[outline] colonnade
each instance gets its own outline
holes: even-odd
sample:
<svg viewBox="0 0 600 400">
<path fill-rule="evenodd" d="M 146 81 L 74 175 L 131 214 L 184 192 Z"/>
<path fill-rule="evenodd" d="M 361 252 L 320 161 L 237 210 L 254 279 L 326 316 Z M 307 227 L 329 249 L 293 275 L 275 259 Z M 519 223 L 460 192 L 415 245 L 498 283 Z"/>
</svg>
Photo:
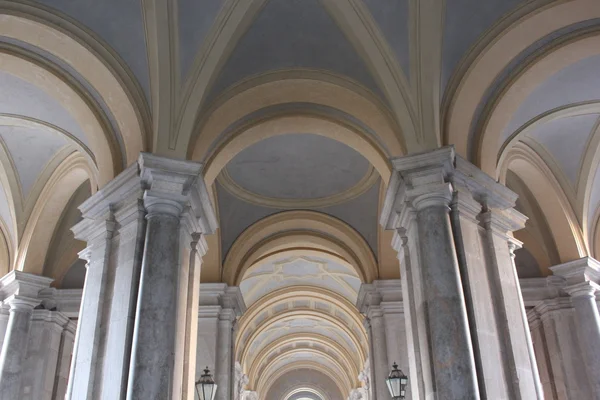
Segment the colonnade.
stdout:
<svg viewBox="0 0 600 400">
<path fill-rule="evenodd" d="M 370 340 L 369 359 L 360 379 L 362 386 L 351 393 L 352 398 L 390 399 L 384 382 L 394 360 L 409 377 L 409 399 L 544 399 L 556 399 L 600 398 L 600 322 L 596 300 L 600 271 L 598 262 L 588 258 L 553 267 L 552 279 L 522 281 L 523 296 L 514 263 L 514 250 L 520 245 L 510 233 L 523 227 L 526 218 L 514 209 L 516 195 L 455 154 L 451 147 L 391 160 L 394 169 L 381 215 L 381 225 L 394 231 L 393 247 L 397 250 L 402 280 L 381 280 L 361 285 L 357 307 L 363 313 Z M 181 399 L 194 399 L 194 382 L 206 364 L 214 368 L 219 400 L 258 396 L 243 389 L 243 375 L 234 358 L 235 320 L 246 310 L 239 289 L 222 284 L 200 284 L 201 256 L 207 251 L 204 236 L 216 230 L 216 220 L 197 164 L 142 154 L 138 161 L 81 205 L 83 220 L 73 229 L 77 238 L 88 243 L 81 256 L 86 259 L 88 270 L 79 313 L 72 314 L 73 301 L 66 301 L 64 292 L 49 288 L 50 279 L 13 271 L 0 281 L 2 308 L 0 316 L 0 391 L 4 399 Z M 40 329 L 53 332 L 50 340 L 40 347 Z M 37 388 L 33 370 L 50 374 Z M 65 385 L 68 359 L 72 357 L 68 387 Z M 73 337 L 76 316 L 78 327 Z"/>
</svg>

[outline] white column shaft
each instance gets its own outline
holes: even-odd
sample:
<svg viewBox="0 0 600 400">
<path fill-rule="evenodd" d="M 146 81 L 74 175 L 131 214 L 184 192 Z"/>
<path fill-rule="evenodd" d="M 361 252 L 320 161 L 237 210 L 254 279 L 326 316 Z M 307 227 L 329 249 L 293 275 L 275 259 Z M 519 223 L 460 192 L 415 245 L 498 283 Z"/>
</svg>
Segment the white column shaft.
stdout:
<svg viewBox="0 0 600 400">
<path fill-rule="evenodd" d="M 225 315 L 222 314 L 218 324 L 217 349 L 215 371 L 215 381 L 218 385 L 215 400 L 230 400 L 233 398 L 232 393 L 232 373 L 233 369 L 232 362 L 232 330 L 233 328 L 229 313 L 225 313 Z"/>
<path fill-rule="evenodd" d="M 0 354 L 0 395 L 3 400 L 20 400 L 23 362 L 25 358 L 31 324 L 31 320 L 33 305 L 13 304 L 11 306 L 9 319 L 5 337 Z"/>
<path fill-rule="evenodd" d="M 594 399 L 600 399 L 600 317 L 594 291 L 590 293 L 580 294 L 572 296 L 572 302 L 575 309 L 578 336 L 581 344 L 583 355 L 587 370 L 593 396 Z"/>
<path fill-rule="evenodd" d="M 390 394 L 385 381 L 391 369 L 388 362 L 388 353 L 386 337 L 385 321 L 382 314 L 378 313 L 377 315 L 371 315 L 370 319 L 371 337 L 373 356 L 373 363 L 372 367 L 373 373 L 373 381 L 375 400 L 387 400 L 391 399 Z"/>
</svg>

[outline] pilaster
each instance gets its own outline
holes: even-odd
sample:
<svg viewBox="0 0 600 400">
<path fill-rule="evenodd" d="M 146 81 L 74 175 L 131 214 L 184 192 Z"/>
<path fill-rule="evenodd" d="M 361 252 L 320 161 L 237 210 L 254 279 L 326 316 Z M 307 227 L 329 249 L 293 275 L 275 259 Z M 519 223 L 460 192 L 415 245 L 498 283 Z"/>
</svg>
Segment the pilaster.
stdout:
<svg viewBox="0 0 600 400">
<path fill-rule="evenodd" d="M 377 280 L 370 284 L 362 284 L 358 296 L 357 306 L 368 322 L 369 334 L 371 342 L 370 362 L 372 376 L 369 380 L 372 384 L 375 395 L 375 399 L 389 398 L 389 393 L 385 381 L 391 369 L 392 362 L 397 362 L 401 369 L 408 375 L 410 373 L 404 315 L 404 306 L 402 300 L 401 280 Z M 361 389 L 354 394 L 363 393 Z M 407 393 L 410 399 L 410 387 Z"/>
<path fill-rule="evenodd" d="M 204 368 L 208 366 L 212 372 L 218 387 L 215 399 L 224 400 L 234 399 L 235 393 L 235 370 L 234 349 L 234 327 L 238 318 L 245 312 L 246 308 L 240 289 L 236 287 L 230 287 L 223 283 L 206 283 L 200 285 L 200 295 L 198 313 L 199 318 L 198 331 L 198 341 L 196 365 L 196 380 L 200 377 Z"/>
<path fill-rule="evenodd" d="M 591 391 L 591 398 L 600 400 L 600 316 L 596 299 L 596 294 L 600 288 L 600 263 L 594 259 L 587 257 L 550 268 L 555 275 L 562 277 L 565 281 L 563 289 L 570 297 L 575 313 L 576 328 L 586 368 L 587 375 Z"/>
<path fill-rule="evenodd" d="M 16 271 L 12 271 L 0 279 L 0 295 L 3 305 L 9 307 L 9 317 L 0 354 L 0 392 L 5 400 L 22 400 L 21 387 L 24 375 L 32 321 L 33 309 L 42 302 L 38 297 L 39 292 L 50 285 L 53 279 Z"/>
</svg>

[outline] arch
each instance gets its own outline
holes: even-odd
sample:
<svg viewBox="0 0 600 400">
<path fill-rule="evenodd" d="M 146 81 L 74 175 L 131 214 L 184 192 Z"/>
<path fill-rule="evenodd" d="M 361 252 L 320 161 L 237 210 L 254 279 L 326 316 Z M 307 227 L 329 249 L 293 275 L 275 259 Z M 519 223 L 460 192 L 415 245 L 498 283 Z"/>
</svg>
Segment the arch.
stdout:
<svg viewBox="0 0 600 400">
<path fill-rule="evenodd" d="M 283 400 L 290 400 L 292 396 L 299 394 L 306 393 L 304 392 L 309 393 L 316 397 L 316 399 L 314 400 L 328 400 L 328 399 L 325 395 L 320 393 L 318 390 L 308 387 L 298 387 L 292 389 L 285 395 Z"/>
<path fill-rule="evenodd" d="M 113 115 L 125 148 L 125 164 L 128 165 L 136 161 L 140 151 L 145 151 L 147 142 L 146 134 L 151 132 L 148 107 L 140 86 L 126 66 L 106 44 L 99 43 L 93 34 L 89 33 L 86 29 L 74 24 L 71 20 L 60 16 L 55 12 L 49 12 L 29 4 L 1 1 L 0 6 L 0 35 L 14 39 L 42 49 L 71 67 L 87 81 L 100 96 Z M 98 159 L 102 158 L 100 154 L 95 154 Z M 120 172 L 121 167 L 114 172 Z M 107 183 L 104 179 L 100 183 Z"/>
<path fill-rule="evenodd" d="M 240 359 L 243 364 L 248 359 L 250 343 L 253 343 L 260 334 L 265 332 L 270 326 L 276 323 L 281 322 L 293 321 L 299 318 L 313 319 L 314 320 L 325 321 L 333 325 L 336 329 L 345 334 L 351 339 L 355 348 L 359 352 L 359 356 L 363 361 L 366 357 L 366 353 L 355 333 L 346 325 L 344 320 L 316 310 L 290 310 L 277 315 L 263 322 L 253 330 L 249 337 L 245 346 L 241 346 L 240 351 Z"/>
<path fill-rule="evenodd" d="M 281 377 L 290 372 L 300 369 L 314 370 L 315 371 L 323 374 L 332 380 L 341 394 L 347 393 L 349 390 L 345 386 L 343 380 L 332 370 L 316 362 L 297 362 L 285 366 L 269 375 L 269 380 L 261 379 L 256 389 L 257 393 L 268 393 L 275 382 Z"/>
<path fill-rule="evenodd" d="M 105 127 L 87 103 L 73 87 L 48 70 L 20 57 L 8 53 L 0 48 L 0 69 L 38 87 L 56 100 L 64 109 L 69 111 L 73 118 L 82 129 L 88 140 L 94 155 L 98 171 L 98 179 L 101 184 L 105 184 L 116 175 L 119 162 L 118 158 L 114 153 L 109 140 L 106 135 Z"/>
<path fill-rule="evenodd" d="M 286 211 L 265 218 L 257 222 L 245 230 L 234 242 L 225 259 L 223 267 L 223 281 L 232 286 L 238 285 L 244 273 L 258 257 L 263 256 L 269 251 L 281 250 L 286 243 L 280 238 L 288 235 L 303 240 L 300 244 L 315 249 L 323 249 L 342 257 L 356 269 L 359 276 L 363 281 L 368 283 L 377 278 L 377 266 L 375 258 L 370 248 L 362 236 L 343 221 L 325 214 L 313 211 Z M 293 243 L 289 242 L 289 248 L 298 247 Z"/>
<path fill-rule="evenodd" d="M 563 40 L 539 56 L 514 78 L 510 82 L 504 89 L 502 94 L 489 108 L 478 129 L 474 151 L 475 161 L 483 171 L 489 174 L 493 174 L 496 168 L 502 134 L 515 113 L 533 91 L 542 83 L 556 73 L 564 68 L 590 56 L 600 54 L 600 32 L 594 31 L 584 34 L 580 34 L 568 40 Z"/>
<path fill-rule="evenodd" d="M 345 348 L 329 338 L 318 334 L 301 333 L 303 334 L 297 334 L 287 335 L 277 339 L 260 351 L 258 355 L 254 358 L 250 364 L 249 373 L 250 382 L 257 382 L 256 376 L 261 374 L 259 368 L 263 365 L 271 355 L 277 353 L 282 348 L 287 345 L 299 342 L 309 342 L 312 344 L 316 343 L 325 346 L 332 351 L 345 363 L 347 367 L 352 368 L 348 375 L 353 379 L 358 376 L 360 370 L 360 366 L 356 365 L 350 354 Z M 295 345 L 293 349 L 307 349 Z"/>
<path fill-rule="evenodd" d="M 354 384 L 355 379 L 350 376 L 349 373 L 344 371 L 344 366 L 342 365 L 330 355 L 324 352 L 308 348 L 294 348 L 282 352 L 271 361 L 269 367 L 266 368 L 258 378 L 255 384 L 258 392 L 262 392 L 267 393 L 271 385 L 277 378 L 282 376 L 284 371 L 289 372 L 291 368 L 298 369 L 303 365 L 310 365 L 310 364 L 298 362 L 289 364 L 289 368 L 278 368 L 274 370 L 274 368 L 278 363 L 286 358 L 298 353 L 311 353 L 315 354 L 315 358 L 321 358 L 327 361 L 336 367 L 336 371 L 324 366 L 316 367 L 314 363 L 310 369 L 323 373 L 333 380 L 339 388 L 341 393 L 347 393 Z"/>
<path fill-rule="evenodd" d="M 366 18 L 368 11 L 358 3 L 326 1 L 323 5 L 363 57 L 392 105 L 395 118 L 400 124 L 405 140 L 410 140 L 411 150 L 418 150 L 414 106 L 411 100 L 409 86 L 394 56 L 385 46 L 385 40 L 376 28 L 374 30 L 372 19 Z M 174 146 L 177 151 L 185 151 L 189 144 L 191 135 L 194 130 L 202 102 L 207 94 L 207 90 L 236 44 L 264 4 L 266 0 L 251 0 L 245 1 L 235 0 L 222 10 L 217 23 L 206 40 L 207 44 L 203 49 L 204 52 L 196 56 L 189 81 L 184 87 L 183 105 Z"/>
<path fill-rule="evenodd" d="M 288 104 L 309 104 L 318 107 L 327 107 L 350 115 L 371 129 L 391 156 L 399 156 L 405 154 L 405 147 L 396 133 L 399 129 L 390 113 L 378 98 L 358 84 L 342 76 L 329 72 L 301 69 L 270 72 L 249 78 L 232 87 L 220 96 L 213 105 L 200 115 L 194 129 L 195 134 L 190 141 L 188 156 L 195 160 L 202 160 L 208 157 L 211 147 L 225 130 L 244 117 L 273 106 Z"/>
<path fill-rule="evenodd" d="M 297 132 L 301 127 L 302 133 L 311 134 L 327 137 L 347 145 L 365 157 L 373 165 L 385 183 L 389 181 L 391 174 L 391 170 L 388 159 L 383 150 L 376 144 L 372 138 L 341 122 L 325 118 L 321 116 L 308 113 L 301 115 L 297 113 L 290 113 L 276 116 L 249 124 L 237 131 L 227 140 L 220 144 L 206 161 L 205 165 L 204 176 L 207 185 L 212 185 L 223 168 L 239 153 L 246 148 L 268 138 Z"/>
<path fill-rule="evenodd" d="M 25 227 L 19 246 L 15 269 L 21 271 L 37 274 L 42 274 L 45 257 L 56 225 L 61 215 L 57 210 L 63 210 L 74 192 L 88 179 L 93 179 L 93 173 L 90 169 L 85 158 L 80 154 L 76 152 L 68 156 L 54 171 L 44 187 L 35 204 Z"/>
<path fill-rule="evenodd" d="M 251 306 L 242 317 L 239 322 L 235 348 L 237 358 L 247 371 L 252 358 L 250 356 L 251 346 L 263 332 L 267 331 L 269 327 L 278 322 L 289 321 L 299 317 L 305 317 L 327 321 L 349 337 L 356 352 L 356 362 L 357 368 L 365 362 L 368 351 L 365 347 L 368 341 L 366 332 L 362 323 L 362 318 L 354 306 L 345 298 L 328 290 L 312 286 L 296 286 L 291 288 L 279 289 L 265 296 Z M 313 307 L 298 307 L 287 308 L 288 303 L 299 301 L 313 303 L 319 302 L 330 305 L 331 310 L 324 310 Z M 280 306 L 285 306 L 281 311 Z M 257 326 L 256 321 L 261 321 Z"/>
<path fill-rule="evenodd" d="M 529 120 L 518 129 L 501 145 L 498 160 L 498 164 L 494 176 L 499 176 L 499 172 L 504 163 L 507 154 L 509 154 L 512 147 L 543 125 L 550 122 L 563 118 L 583 115 L 600 113 L 600 101 L 587 102 L 572 104 L 547 111 Z"/>
<path fill-rule="evenodd" d="M 444 99 L 442 120 L 445 144 L 454 144 L 458 153 L 468 159 L 468 133 L 481 100 L 496 78 L 518 54 L 539 40 L 553 32 L 579 22 L 600 17 L 600 4 L 594 0 L 573 0 L 571 1 L 557 1 L 541 9 L 534 5 L 521 7 L 489 31 L 463 60 L 452 78 Z M 491 173 L 495 169 L 489 169 L 485 172 Z"/>
<path fill-rule="evenodd" d="M 522 179 L 538 202 L 551 230 L 561 262 L 565 262 L 587 256 L 589 252 L 584 237 L 581 227 L 572 206 L 563 190 L 551 171 L 538 154 L 524 143 L 518 143 L 508 153 L 500 170 L 500 180 L 503 185 L 506 181 L 506 174 L 509 169 Z"/>
</svg>

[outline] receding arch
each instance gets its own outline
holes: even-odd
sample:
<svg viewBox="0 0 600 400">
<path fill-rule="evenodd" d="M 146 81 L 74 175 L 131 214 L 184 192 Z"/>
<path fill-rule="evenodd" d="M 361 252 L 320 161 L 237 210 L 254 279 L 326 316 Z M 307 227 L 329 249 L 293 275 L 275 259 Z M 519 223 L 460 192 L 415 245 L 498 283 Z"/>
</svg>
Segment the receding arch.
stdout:
<svg viewBox="0 0 600 400">
<path fill-rule="evenodd" d="M 405 154 L 404 146 L 398 134 L 399 128 L 395 123 L 393 117 L 379 99 L 358 84 L 342 76 L 329 72 L 301 69 L 270 72 L 242 81 L 221 95 L 212 106 L 202 113 L 194 129 L 195 134 L 190 142 L 188 156 L 195 160 L 202 160 L 208 157 L 211 147 L 225 130 L 246 116 L 269 107 L 287 104 L 309 104 L 318 107 L 328 107 L 352 116 L 370 128 L 377 136 L 391 156 Z"/>
<path fill-rule="evenodd" d="M 320 116 L 307 114 L 303 115 L 292 114 L 290 115 L 279 115 L 263 121 L 259 121 L 239 131 L 219 146 L 207 160 L 205 166 L 204 177 L 207 185 L 212 185 L 220 172 L 232 158 L 246 148 L 265 139 L 276 136 L 294 133 L 301 129 L 303 133 L 324 136 L 349 146 L 368 160 L 377 171 L 387 185 L 390 178 L 391 171 L 388 159 L 382 149 L 377 146 L 373 139 L 342 123 L 324 118 Z"/>
<path fill-rule="evenodd" d="M 481 124 L 477 129 L 475 140 L 475 161 L 483 171 L 491 175 L 496 169 L 502 135 L 513 116 L 528 97 L 537 87 L 547 79 L 564 68 L 586 58 L 600 53 L 600 32 L 592 31 L 561 42 L 536 58 L 534 62 L 529 64 L 519 75 L 513 78 L 503 92 L 501 96 L 493 102 Z"/>
<path fill-rule="evenodd" d="M 344 260 L 354 266 L 359 276 L 367 283 L 377 278 L 377 266 L 375 258 L 370 248 L 362 236 L 348 225 L 340 220 L 323 213 L 311 211 L 287 211 L 264 218 L 248 228 L 236 239 L 225 259 L 223 269 L 223 281 L 233 286 L 239 284 L 245 270 L 253 264 L 247 261 L 258 259 L 254 253 L 264 256 L 266 251 L 276 248 L 281 250 L 280 239 L 279 235 L 283 232 L 298 234 L 309 241 L 301 243 L 307 245 L 314 243 L 316 250 L 320 247 L 340 256 L 351 258 Z M 292 241 L 287 249 L 295 247 Z"/>
<path fill-rule="evenodd" d="M 257 382 L 256 375 L 260 372 L 256 369 L 265 364 L 270 356 L 277 353 L 284 346 L 301 342 L 321 345 L 325 346 L 338 356 L 347 366 L 353 367 L 350 372 L 351 378 L 356 378 L 360 371 L 360 366 L 356 365 L 350 353 L 342 346 L 333 340 L 325 336 L 313 333 L 300 333 L 283 336 L 272 342 L 260 351 L 252 361 L 248 370 L 255 374 L 249 377 L 251 382 Z"/>
<path fill-rule="evenodd" d="M 103 125 L 86 102 L 71 86 L 49 71 L 20 57 L 6 53 L 0 50 L 0 69 L 36 86 L 54 98 L 65 110 L 69 110 L 70 114 L 82 129 L 88 140 L 95 159 L 98 170 L 98 177 L 99 183 L 104 184 L 111 180 L 117 172 L 119 163 L 117 155 L 113 153 L 112 148 Z"/>
<path fill-rule="evenodd" d="M 126 66 L 126 64 L 104 45 L 97 42 L 95 38 L 84 29 L 57 15 L 28 4 L 3 1 L 0 5 L 0 35 L 21 41 L 46 51 L 70 66 L 89 82 L 101 97 L 114 117 L 125 147 L 125 158 L 127 166 L 136 161 L 140 151 L 146 150 L 146 135 L 149 131 L 149 110 L 140 86 Z M 97 153 L 95 157 L 102 158 Z"/>
<path fill-rule="evenodd" d="M 283 352 L 270 361 L 270 365 L 266 367 L 258 378 L 255 384 L 258 393 L 267 393 L 271 385 L 278 377 L 282 376 L 281 371 L 289 372 L 289 369 L 280 368 L 276 368 L 277 364 L 289 357 L 293 357 L 294 354 L 303 353 L 312 353 L 317 361 L 320 358 L 328 362 L 334 366 L 335 370 L 322 365 L 316 368 L 314 362 L 312 369 L 325 374 L 331 378 L 335 382 L 342 393 L 347 393 L 349 388 L 355 385 L 356 379 L 348 375 L 352 372 L 346 372 L 343 365 L 340 363 L 328 353 L 309 348 L 294 348 Z M 289 364 L 297 369 L 302 365 L 307 363 L 298 362 Z"/>
<path fill-rule="evenodd" d="M 44 262 L 53 233 L 61 214 L 58 210 L 63 210 L 74 192 L 88 179 L 93 179 L 94 174 L 90 169 L 86 159 L 80 154 L 76 152 L 66 158 L 52 174 L 38 198 L 27 222 L 19 246 L 15 269 L 21 271 L 42 275 Z"/>
<path fill-rule="evenodd" d="M 299 362 L 295 362 L 278 369 L 269 374 L 269 380 L 261 379 L 256 389 L 258 393 L 265 394 L 269 393 L 273 385 L 279 378 L 284 376 L 289 373 L 299 369 L 313 370 L 326 376 L 333 381 L 340 393 L 345 394 L 348 392 L 347 383 L 344 382 L 343 378 L 334 371 L 318 362 L 301 361 Z"/>
<path fill-rule="evenodd" d="M 539 40 L 553 32 L 579 22 L 600 17 L 600 4 L 594 0 L 573 0 L 571 1 L 558 1 L 540 9 L 533 5 L 520 8 L 489 31 L 463 60 L 451 80 L 447 94 L 444 99 L 442 120 L 444 140 L 444 144 L 454 144 L 458 153 L 469 159 L 468 148 L 468 134 L 480 102 L 487 90 L 497 77 L 518 54 Z M 492 174 L 494 169 L 489 169 L 485 171 Z"/>
<path fill-rule="evenodd" d="M 589 251 L 579 222 L 571 204 L 560 185 L 549 168 L 537 153 L 524 143 L 517 143 L 506 156 L 500 171 L 500 181 L 504 184 L 506 180 L 506 174 L 508 170 L 513 171 L 526 185 L 538 202 L 551 230 L 561 262 L 571 261 L 588 255 Z"/>
<path fill-rule="evenodd" d="M 223 9 L 207 39 L 207 46 L 203 47 L 203 53 L 197 55 L 190 78 L 184 88 L 183 104 L 176 136 L 169 146 L 177 152 L 185 151 L 195 128 L 200 107 L 207 94 L 207 90 L 218 74 L 225 61 L 243 34 L 264 4 L 266 0 L 255 0 L 241 1 L 237 0 L 231 2 Z M 349 2 L 332 2 L 328 1 L 323 4 L 335 21 L 361 54 L 392 105 L 395 118 L 399 122 L 406 139 L 410 140 L 412 151 L 417 149 L 417 141 L 414 105 L 411 100 L 409 86 L 401 70 L 391 52 L 382 45 L 386 41 L 372 26 L 368 26 L 368 19 L 363 17 L 367 10 Z"/>
</svg>

